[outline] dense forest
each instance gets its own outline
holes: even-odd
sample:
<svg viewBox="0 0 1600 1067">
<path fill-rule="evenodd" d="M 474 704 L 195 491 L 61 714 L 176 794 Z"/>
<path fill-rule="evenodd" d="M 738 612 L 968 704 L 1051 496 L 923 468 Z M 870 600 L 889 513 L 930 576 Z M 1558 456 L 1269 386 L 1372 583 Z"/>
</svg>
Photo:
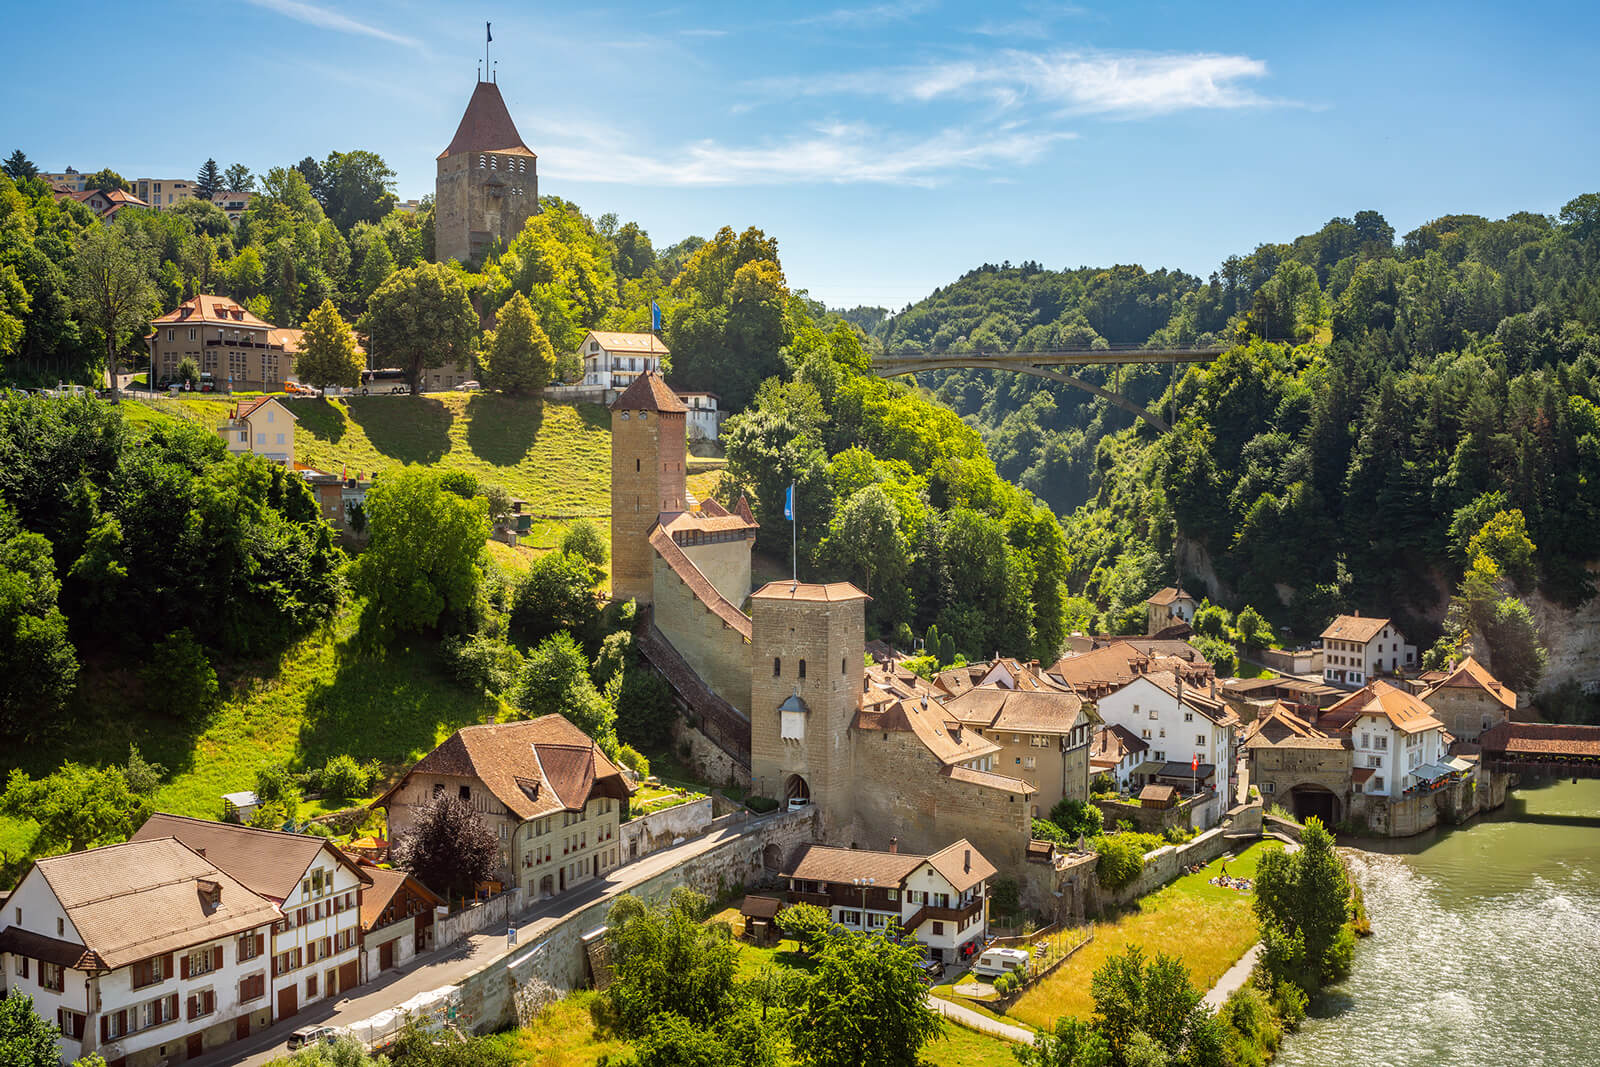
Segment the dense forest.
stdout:
<svg viewBox="0 0 1600 1067">
<path fill-rule="evenodd" d="M 849 313 L 873 327 L 872 344 L 888 351 L 1020 351 L 1141 343 L 1230 345 L 1217 361 L 1174 373 L 1169 366 L 1084 370 L 1082 377 L 1178 420 L 1170 436 L 1071 386 L 978 369 L 921 375 L 921 384 L 982 432 L 999 472 L 1066 514 L 1070 592 L 1089 598 L 1108 626 L 1126 618 L 1153 588 L 1177 579 L 1234 607 L 1251 602 L 1304 638 L 1341 608 L 1395 614 L 1426 644 L 1439 634 L 1446 604 L 1471 569 L 1470 544 L 1494 516 L 1516 514 L 1532 557 L 1520 583 L 1500 576 L 1502 589 L 1573 606 L 1591 597 L 1600 488 L 1600 193 L 1573 199 L 1554 217 L 1522 212 L 1498 221 L 1464 214 L 1440 217 L 1399 238 L 1375 211 L 1332 220 L 1318 232 L 1229 259 L 1208 279 L 1132 266 L 1048 272 L 1035 263 L 985 265 L 897 314 Z"/>
</svg>

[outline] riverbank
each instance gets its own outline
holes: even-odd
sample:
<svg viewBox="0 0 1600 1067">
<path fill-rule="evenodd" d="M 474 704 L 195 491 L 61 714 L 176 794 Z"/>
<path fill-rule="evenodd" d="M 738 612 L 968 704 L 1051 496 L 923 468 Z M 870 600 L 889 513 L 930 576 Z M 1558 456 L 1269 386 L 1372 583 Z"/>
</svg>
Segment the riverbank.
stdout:
<svg viewBox="0 0 1600 1067">
<path fill-rule="evenodd" d="M 1139 901 L 1134 908 L 1114 918 L 1097 922 L 1095 940 L 1019 999 L 1007 1015 L 1037 1028 L 1050 1029 L 1060 1015 L 1088 1019 L 1094 1011 L 1089 983 L 1095 970 L 1109 957 L 1137 944 L 1150 953 L 1165 952 L 1178 956 L 1188 969 L 1195 987 L 1210 990 L 1258 941 L 1250 893 L 1209 884 L 1225 864 L 1231 876 L 1252 879 L 1261 854 L 1277 844 L 1263 842 L 1208 864 L 1198 873 L 1185 875 Z"/>
<path fill-rule="evenodd" d="M 1600 1011 L 1594 1010 L 1594 990 L 1600 987 L 1600 958 L 1582 947 L 1600 945 L 1600 829 L 1590 821 L 1600 812 L 1600 780 L 1517 788 L 1505 806 L 1458 828 L 1437 830 L 1405 841 L 1358 839 L 1341 849 L 1376 921 L 1371 936 L 1357 945 L 1350 977 L 1314 1001 L 1300 1031 L 1285 1041 L 1276 1061 L 1284 1067 L 1311 1067 L 1359 1060 L 1370 1067 L 1588 1063 L 1600 1041 Z"/>
</svg>

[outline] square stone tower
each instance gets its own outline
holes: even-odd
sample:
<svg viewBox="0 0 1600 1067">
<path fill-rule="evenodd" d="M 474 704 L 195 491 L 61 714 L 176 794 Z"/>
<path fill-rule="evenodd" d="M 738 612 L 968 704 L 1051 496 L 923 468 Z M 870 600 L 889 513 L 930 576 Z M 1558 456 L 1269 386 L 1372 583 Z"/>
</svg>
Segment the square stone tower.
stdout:
<svg viewBox="0 0 1600 1067">
<path fill-rule="evenodd" d="M 661 515 L 686 511 L 686 419 L 688 408 L 654 371 L 639 376 L 612 404 L 611 483 L 611 552 L 613 597 L 649 604 L 653 599 L 653 551 L 647 540 Z"/>
<path fill-rule="evenodd" d="M 528 218 L 539 213 L 537 156 L 522 142 L 495 82 L 478 80 L 459 126 L 449 146 L 437 158 L 435 205 L 436 261 L 443 262 L 454 259 L 464 263 L 479 261 L 494 243 L 506 246 L 520 233 Z"/>
<path fill-rule="evenodd" d="M 786 581 L 770 582 L 751 595 L 752 638 L 751 747 L 753 788 L 785 803 L 792 797 L 806 797 L 820 807 L 824 832 L 847 825 L 854 807 L 850 730 L 863 686 L 866 594 L 849 583 L 814 584 Z"/>
</svg>

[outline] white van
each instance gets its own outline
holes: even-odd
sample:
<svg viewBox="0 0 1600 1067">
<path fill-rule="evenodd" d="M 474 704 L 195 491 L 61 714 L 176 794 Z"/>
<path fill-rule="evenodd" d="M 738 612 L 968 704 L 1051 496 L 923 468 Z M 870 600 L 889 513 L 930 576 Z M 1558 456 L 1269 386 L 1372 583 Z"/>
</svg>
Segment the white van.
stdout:
<svg viewBox="0 0 1600 1067">
<path fill-rule="evenodd" d="M 975 974 L 983 976 L 996 976 L 1015 971 L 1026 971 L 1029 960 L 1029 954 L 1025 949 L 1009 948 L 992 948 L 984 951 L 972 969 Z"/>
</svg>

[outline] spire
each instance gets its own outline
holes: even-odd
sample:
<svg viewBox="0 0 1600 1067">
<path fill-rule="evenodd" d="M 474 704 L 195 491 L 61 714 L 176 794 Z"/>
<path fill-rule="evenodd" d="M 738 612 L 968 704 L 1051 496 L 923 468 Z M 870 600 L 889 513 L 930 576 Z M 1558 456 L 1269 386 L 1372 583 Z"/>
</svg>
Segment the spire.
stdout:
<svg viewBox="0 0 1600 1067">
<path fill-rule="evenodd" d="M 510 115 L 496 83 L 492 81 L 478 80 L 454 137 L 440 157 L 473 152 L 490 152 L 536 156 L 523 142 Z"/>
</svg>

